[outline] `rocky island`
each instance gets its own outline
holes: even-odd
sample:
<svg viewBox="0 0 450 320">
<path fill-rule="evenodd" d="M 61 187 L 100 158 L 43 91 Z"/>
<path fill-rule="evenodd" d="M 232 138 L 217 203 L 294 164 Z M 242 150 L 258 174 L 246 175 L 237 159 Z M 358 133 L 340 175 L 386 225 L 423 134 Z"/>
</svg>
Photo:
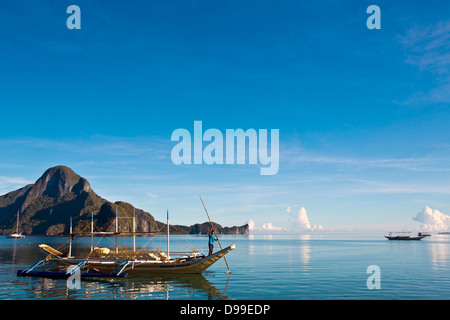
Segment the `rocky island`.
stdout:
<svg viewBox="0 0 450 320">
<path fill-rule="evenodd" d="M 34 183 L 0 196 L 0 234 L 7 234 L 15 230 L 17 213 L 20 212 L 19 230 L 26 235 L 38 235 L 55 236 L 69 233 L 69 223 L 71 216 L 73 220 L 73 231 L 78 232 L 91 223 L 91 214 L 93 214 L 95 226 L 105 226 L 114 220 L 116 207 L 119 217 L 119 230 L 131 230 L 133 209 L 133 205 L 125 202 L 119 201 L 112 203 L 101 197 L 92 190 L 88 181 L 66 166 L 57 166 L 49 169 Z M 163 227 L 164 223 L 155 220 L 151 214 L 143 210 L 135 208 L 136 224 L 136 232 L 158 231 Z M 170 226 L 170 231 L 185 234 L 207 234 L 210 229 L 210 223 L 206 222 L 189 226 L 177 225 Z M 223 234 L 249 234 L 249 225 L 227 227 L 214 223 L 217 232 Z"/>
</svg>

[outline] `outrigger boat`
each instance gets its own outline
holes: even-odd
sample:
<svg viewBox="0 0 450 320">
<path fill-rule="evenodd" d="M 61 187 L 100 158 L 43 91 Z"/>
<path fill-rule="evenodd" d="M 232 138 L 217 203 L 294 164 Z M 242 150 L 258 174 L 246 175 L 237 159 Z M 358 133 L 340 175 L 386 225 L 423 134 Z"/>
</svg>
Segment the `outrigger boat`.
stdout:
<svg viewBox="0 0 450 320">
<path fill-rule="evenodd" d="M 417 236 L 413 236 L 409 234 L 412 232 L 389 232 L 388 236 L 384 236 L 389 240 L 419 240 L 432 235 L 429 233 L 423 232 L 419 232 Z"/>
<path fill-rule="evenodd" d="M 72 229 L 72 218 L 70 222 L 70 234 L 69 249 L 66 255 L 60 251 L 45 244 L 38 245 L 47 255 L 44 259 L 22 270 L 17 271 L 17 276 L 33 276 L 69 278 L 77 272 L 82 277 L 125 277 L 129 274 L 174 273 L 181 274 L 198 274 L 203 272 L 213 264 L 235 248 L 235 243 L 210 255 L 205 255 L 196 249 L 189 253 L 169 252 L 169 217 L 167 211 L 167 251 L 150 251 L 136 250 L 135 239 L 136 235 L 152 233 L 156 232 L 135 232 L 135 216 L 133 208 L 133 232 L 119 232 L 117 212 L 116 207 L 115 231 L 94 231 L 93 214 L 91 220 L 91 232 L 73 234 Z M 87 255 L 76 257 L 72 255 L 72 243 L 75 236 L 85 236 L 91 236 L 91 250 Z M 93 245 L 93 236 L 116 236 L 116 245 L 114 251 L 107 248 L 98 248 Z M 133 250 L 125 250 L 118 247 L 117 236 L 133 236 Z"/>
</svg>

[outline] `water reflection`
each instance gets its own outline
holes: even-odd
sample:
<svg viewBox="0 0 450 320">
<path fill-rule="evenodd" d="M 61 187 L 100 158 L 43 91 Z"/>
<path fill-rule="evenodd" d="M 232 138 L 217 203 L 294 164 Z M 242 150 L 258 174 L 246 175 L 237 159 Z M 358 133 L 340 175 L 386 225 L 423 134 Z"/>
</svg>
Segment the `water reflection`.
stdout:
<svg viewBox="0 0 450 320">
<path fill-rule="evenodd" d="M 43 254 L 36 248 L 39 243 L 45 242 L 57 248 L 65 239 L 46 239 L 29 237 L 15 241 L 0 239 L 0 299 L 35 299 L 112 300 L 131 299 L 140 300 L 245 299 L 332 299 L 357 299 L 448 299 L 450 290 L 450 236 L 437 236 L 417 242 L 397 242 L 387 241 L 383 237 L 320 235 L 275 235 L 270 238 L 262 235 L 252 235 L 247 238 L 229 236 L 228 241 L 237 240 L 237 249 L 228 257 L 232 273 L 228 284 L 225 264 L 221 261 L 201 275 L 129 275 L 126 279 L 113 278 L 81 279 L 81 289 L 68 289 L 65 279 L 50 279 L 31 277 L 17 277 L 15 272 L 43 258 Z M 367 275 L 365 271 L 369 264 L 379 265 L 382 269 L 385 289 L 375 292 L 366 289 Z M 203 237 L 192 236 L 188 239 L 198 248 L 205 242 Z"/>
<path fill-rule="evenodd" d="M 69 289 L 65 279 L 56 279 L 36 277 L 21 277 L 16 279 L 17 288 L 11 295 L 27 299 L 105 299 L 109 300 L 120 299 L 127 299 L 131 300 L 144 299 L 159 299 L 163 300 L 178 299 L 188 299 L 201 296 L 204 299 L 229 299 L 225 292 L 227 283 L 224 284 L 225 289 L 221 290 L 202 275 L 198 274 L 191 275 L 165 275 L 131 276 L 119 279 L 115 278 L 82 278 L 80 289 Z"/>
<path fill-rule="evenodd" d="M 310 241 L 311 239 L 311 235 L 307 234 L 302 234 L 304 235 L 298 235 L 297 238 L 299 241 L 299 251 L 300 265 L 302 270 L 306 272 L 310 272 L 310 268 L 311 250 L 311 245 Z M 310 273 L 305 273 L 308 274 Z"/>
<path fill-rule="evenodd" d="M 182 291 L 185 296 L 192 297 L 200 295 L 208 299 L 228 299 L 224 292 L 226 288 L 224 290 L 220 290 L 202 275 L 200 274 L 177 275 L 138 276 L 134 276 L 134 278 L 128 277 L 125 289 L 123 293 L 127 295 L 127 299 L 137 299 L 157 296 L 169 300 L 171 297 L 172 291 L 176 294 L 173 298 L 177 298 L 179 294 L 174 291 Z"/>
<path fill-rule="evenodd" d="M 429 241 L 429 251 L 430 259 L 432 266 L 433 270 L 438 270 L 446 268 L 449 260 L 450 253 L 449 242 L 449 238 L 441 235 L 434 235 L 435 237 L 433 240 L 433 242 Z"/>
</svg>

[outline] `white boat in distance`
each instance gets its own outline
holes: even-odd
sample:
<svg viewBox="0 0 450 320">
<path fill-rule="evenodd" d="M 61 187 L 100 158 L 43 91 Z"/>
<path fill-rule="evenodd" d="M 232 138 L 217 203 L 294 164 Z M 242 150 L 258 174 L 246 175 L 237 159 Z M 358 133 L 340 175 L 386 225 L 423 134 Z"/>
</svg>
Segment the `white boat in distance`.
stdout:
<svg viewBox="0 0 450 320">
<path fill-rule="evenodd" d="M 426 237 L 432 236 L 431 235 L 431 233 L 421 232 L 418 233 L 417 236 L 415 236 L 409 235 L 413 232 L 406 232 L 402 231 L 404 232 L 389 232 L 388 236 L 384 236 L 389 240 L 420 240 Z"/>
<path fill-rule="evenodd" d="M 16 228 L 16 232 L 10 235 L 6 236 L 6 238 L 14 239 L 25 238 L 25 236 L 20 233 L 19 232 L 18 227 L 19 229 L 19 212 L 18 210 L 17 215 Z"/>
</svg>

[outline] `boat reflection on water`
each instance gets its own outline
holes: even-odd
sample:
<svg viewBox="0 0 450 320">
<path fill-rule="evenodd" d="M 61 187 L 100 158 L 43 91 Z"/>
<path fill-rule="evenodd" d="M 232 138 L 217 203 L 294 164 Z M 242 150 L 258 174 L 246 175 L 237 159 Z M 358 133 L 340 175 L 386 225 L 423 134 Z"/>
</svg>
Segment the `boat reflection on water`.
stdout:
<svg viewBox="0 0 450 320">
<path fill-rule="evenodd" d="M 202 296 L 203 299 L 219 299 L 223 300 L 228 298 L 225 293 L 225 289 L 221 290 L 214 285 L 201 274 L 162 274 L 157 276 L 139 277 L 130 276 L 128 279 L 127 293 L 130 299 L 148 297 L 148 295 L 156 294 L 160 295 L 162 292 L 167 300 L 180 298 L 176 294 L 171 298 L 171 293 L 176 286 L 178 291 L 182 288 L 185 295 L 194 297 Z M 226 284 L 223 285 L 226 289 Z"/>
<path fill-rule="evenodd" d="M 173 300 L 195 298 L 201 297 L 202 299 L 215 300 L 225 300 L 229 298 L 225 293 L 225 289 L 222 290 L 218 288 L 208 280 L 201 274 L 159 274 L 161 275 L 137 276 L 130 275 L 126 278 L 87 278 L 82 280 L 81 288 L 76 290 L 64 288 L 64 294 L 61 292 L 65 299 L 76 299 L 78 296 L 83 299 L 99 299 L 120 300 L 124 299 L 129 300 L 147 299 L 162 300 Z M 65 282 L 65 279 L 46 279 L 52 281 L 60 281 Z M 55 286 L 50 286 L 47 282 L 46 287 L 53 287 L 52 291 L 56 290 Z M 228 284 L 224 284 L 225 288 Z"/>
<path fill-rule="evenodd" d="M 162 275 L 144 276 L 135 276 L 131 275 L 126 278 L 83 278 L 78 289 L 68 287 L 66 279 L 27 277 L 20 278 L 16 292 L 17 298 L 28 299 L 75 300 L 187 300 L 191 299 L 214 300 L 225 300 L 229 299 L 225 292 L 228 285 L 227 275 L 224 280 L 213 283 L 201 274 L 160 274 Z M 215 280 L 219 274 L 214 274 Z"/>
</svg>

